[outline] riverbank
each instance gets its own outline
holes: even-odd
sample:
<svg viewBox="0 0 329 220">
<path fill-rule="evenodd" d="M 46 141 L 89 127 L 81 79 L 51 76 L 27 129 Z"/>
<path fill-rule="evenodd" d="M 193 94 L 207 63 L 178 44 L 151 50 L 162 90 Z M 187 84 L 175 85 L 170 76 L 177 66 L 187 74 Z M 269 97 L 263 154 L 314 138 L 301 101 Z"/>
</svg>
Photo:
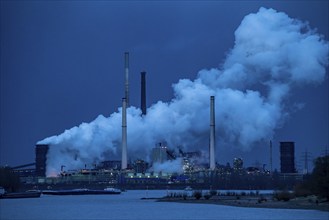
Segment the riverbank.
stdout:
<svg viewBox="0 0 329 220">
<path fill-rule="evenodd" d="M 273 199 L 272 196 L 267 195 L 267 196 L 258 197 L 254 196 L 239 197 L 233 196 L 214 196 L 208 199 L 203 198 L 197 199 L 193 197 L 186 197 L 185 199 L 182 197 L 166 197 L 158 199 L 157 202 L 173 202 L 186 203 L 207 204 L 222 205 L 242 207 L 263 208 L 268 208 L 291 209 L 307 209 L 325 211 L 329 212 L 329 202 L 319 201 L 315 196 L 301 197 L 292 199 L 288 201 L 278 201 Z"/>
</svg>

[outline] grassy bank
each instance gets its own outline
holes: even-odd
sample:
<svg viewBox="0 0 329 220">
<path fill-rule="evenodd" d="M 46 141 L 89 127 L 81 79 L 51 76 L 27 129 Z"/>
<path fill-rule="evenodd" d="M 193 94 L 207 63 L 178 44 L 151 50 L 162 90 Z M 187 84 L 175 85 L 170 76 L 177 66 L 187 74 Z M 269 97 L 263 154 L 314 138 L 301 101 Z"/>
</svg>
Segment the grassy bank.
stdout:
<svg viewBox="0 0 329 220">
<path fill-rule="evenodd" d="M 250 195 L 246 194 L 241 196 L 242 195 L 212 195 L 211 197 L 205 196 L 210 194 L 206 194 L 200 197 L 190 196 L 186 196 L 178 194 L 175 196 L 168 196 L 161 198 L 156 201 L 161 202 L 174 202 L 187 203 L 206 204 L 223 205 L 243 207 L 262 208 L 269 208 L 292 209 L 308 209 L 325 211 L 329 211 L 329 202 L 319 199 L 315 196 L 299 197 L 295 198 L 291 198 L 288 200 L 278 200 L 275 196 L 271 195 Z"/>
</svg>

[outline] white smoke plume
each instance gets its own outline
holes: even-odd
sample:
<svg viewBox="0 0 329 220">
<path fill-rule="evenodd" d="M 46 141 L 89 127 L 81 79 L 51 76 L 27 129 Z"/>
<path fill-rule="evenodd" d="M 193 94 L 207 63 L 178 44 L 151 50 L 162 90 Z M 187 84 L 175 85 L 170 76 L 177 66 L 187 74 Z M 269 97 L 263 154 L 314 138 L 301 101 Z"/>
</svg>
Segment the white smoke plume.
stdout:
<svg viewBox="0 0 329 220">
<path fill-rule="evenodd" d="M 183 174 L 183 162 L 182 158 L 178 158 L 176 159 L 170 162 L 170 160 L 163 163 L 154 163 L 152 167 L 152 171 L 157 172 L 175 173 L 181 174 L 182 172 Z"/>
<path fill-rule="evenodd" d="M 244 150 L 248 150 L 256 143 L 271 138 L 275 130 L 280 127 L 289 113 L 285 107 L 285 100 L 290 91 L 298 85 L 321 83 L 326 77 L 326 66 L 328 66 L 328 43 L 304 22 L 289 17 L 284 13 L 270 9 L 260 8 L 257 13 L 250 14 L 245 17 L 235 32 L 235 45 L 229 52 L 220 68 L 207 69 L 201 70 L 195 80 L 183 79 L 173 85 L 175 98 L 168 103 L 160 101 L 149 108 L 147 116 L 141 117 L 140 109 L 133 107 L 127 109 L 128 134 L 128 157 L 134 156 L 146 159 L 155 143 L 161 140 L 166 140 L 169 146 L 174 147 L 180 145 L 186 148 L 204 150 L 208 148 L 209 132 L 209 96 L 215 95 L 216 103 L 216 126 L 217 144 L 223 144 L 239 147 Z M 109 117 L 99 116 L 93 121 L 89 123 L 83 123 L 78 127 L 74 127 L 57 136 L 46 138 L 38 143 L 50 144 L 47 163 L 47 175 L 59 171 L 61 165 L 65 165 L 67 169 L 75 169 L 107 159 L 119 158 L 121 143 L 121 108 Z"/>
</svg>

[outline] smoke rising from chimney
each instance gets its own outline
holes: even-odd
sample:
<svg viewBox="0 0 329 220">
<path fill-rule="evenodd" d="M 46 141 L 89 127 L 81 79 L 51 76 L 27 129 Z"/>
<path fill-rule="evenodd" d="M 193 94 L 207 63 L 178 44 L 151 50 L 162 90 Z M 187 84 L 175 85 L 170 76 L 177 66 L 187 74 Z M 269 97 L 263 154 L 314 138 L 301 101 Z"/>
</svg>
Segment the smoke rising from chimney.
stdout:
<svg viewBox="0 0 329 220">
<path fill-rule="evenodd" d="M 246 150 L 250 149 L 254 143 L 271 139 L 275 130 L 280 127 L 289 113 L 285 102 L 290 91 L 300 85 L 321 83 L 326 76 L 325 68 L 328 64 L 328 43 L 304 22 L 290 18 L 286 14 L 272 9 L 260 8 L 258 12 L 247 15 L 235 32 L 235 46 L 230 50 L 220 68 L 206 69 L 201 70 L 195 80 L 181 79 L 173 87 L 175 97 L 168 103 L 159 101 L 148 108 L 147 115 L 141 117 L 141 110 L 131 105 L 127 110 L 127 120 L 129 124 L 128 135 L 128 157 L 134 156 L 146 159 L 145 155 L 149 156 L 151 149 L 158 140 L 166 140 L 169 146 L 174 147 L 180 145 L 190 149 L 197 149 L 207 151 L 209 140 L 209 121 L 204 119 L 209 118 L 209 96 L 216 96 L 216 118 L 218 122 L 215 135 L 220 136 L 218 145 L 228 144 Z M 69 169 L 81 168 L 85 164 L 90 164 L 104 160 L 118 158 L 121 144 L 121 107 L 118 112 L 114 112 L 107 118 L 101 115 L 91 122 L 74 127 L 57 136 L 50 137 L 43 140 L 37 144 L 50 144 L 47 163 L 47 174 L 60 170 L 61 165 L 65 165 Z"/>
</svg>

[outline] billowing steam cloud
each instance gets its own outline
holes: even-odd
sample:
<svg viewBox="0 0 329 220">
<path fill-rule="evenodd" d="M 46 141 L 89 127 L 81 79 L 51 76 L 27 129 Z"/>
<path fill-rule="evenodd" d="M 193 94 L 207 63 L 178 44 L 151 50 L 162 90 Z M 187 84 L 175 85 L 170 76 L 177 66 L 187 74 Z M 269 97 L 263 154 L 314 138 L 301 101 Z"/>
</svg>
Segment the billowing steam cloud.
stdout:
<svg viewBox="0 0 329 220">
<path fill-rule="evenodd" d="M 152 167 L 152 171 L 157 172 L 165 171 L 171 173 L 183 173 L 183 169 L 182 165 L 183 163 L 182 158 L 178 158 L 178 159 L 171 161 L 170 160 L 163 163 L 154 163 Z"/>
<path fill-rule="evenodd" d="M 272 9 L 260 8 L 257 13 L 247 15 L 235 32 L 235 44 L 220 68 L 201 70 L 195 80 L 183 79 L 173 86 L 175 98 L 168 103 L 160 101 L 149 108 L 147 116 L 141 117 L 141 110 L 131 106 L 127 111 L 128 129 L 128 155 L 146 159 L 155 143 L 162 140 L 166 140 L 169 146 L 174 147 L 180 145 L 189 149 L 207 150 L 209 137 L 209 97 L 214 94 L 216 98 L 216 112 L 218 144 L 225 144 L 239 147 L 247 151 L 254 143 L 271 138 L 276 128 L 280 127 L 288 113 L 284 103 L 286 95 L 297 85 L 322 82 L 326 76 L 325 68 L 328 64 L 328 43 L 305 23 L 288 17 L 285 13 L 278 12 Z M 51 144 L 48 155 L 47 174 L 58 171 L 61 165 L 65 165 L 69 169 L 81 168 L 86 164 L 92 164 L 107 159 L 119 158 L 121 143 L 121 109 L 107 118 L 101 115 L 91 122 L 82 124 L 78 127 L 74 127 L 57 136 L 46 138 L 38 143 Z"/>
</svg>

